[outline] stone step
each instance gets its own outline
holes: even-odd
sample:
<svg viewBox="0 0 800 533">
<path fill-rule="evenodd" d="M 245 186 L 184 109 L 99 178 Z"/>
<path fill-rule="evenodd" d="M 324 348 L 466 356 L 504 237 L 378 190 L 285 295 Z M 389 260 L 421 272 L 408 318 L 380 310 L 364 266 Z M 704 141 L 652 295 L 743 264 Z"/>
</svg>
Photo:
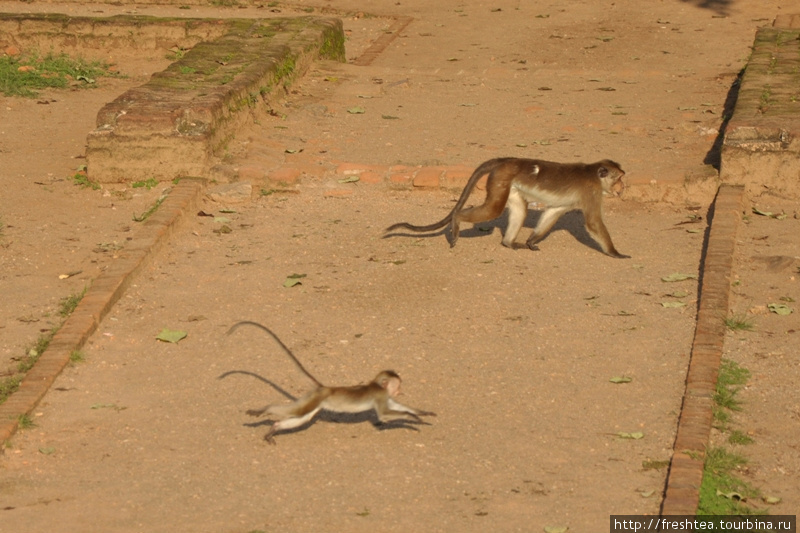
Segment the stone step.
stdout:
<svg viewBox="0 0 800 533">
<path fill-rule="evenodd" d="M 304 72 L 317 57 L 344 61 L 344 37 L 341 20 L 309 17 L 275 19 L 228 19 L 220 23 L 228 29 L 218 38 L 199 43 L 165 70 L 154 75 L 148 83 L 130 90 L 102 108 L 98 115 L 97 129 L 89 133 L 87 144 L 87 161 L 91 179 L 98 182 L 111 182 L 149 179 L 168 180 L 180 176 L 206 176 L 215 156 L 219 154 L 241 126 L 267 110 L 270 96 L 281 91 Z"/>
<path fill-rule="evenodd" d="M 721 178 L 723 182 L 745 185 L 748 194 L 756 195 L 767 190 L 791 197 L 800 197 L 800 15 L 783 15 L 776 19 L 772 27 L 762 28 L 757 31 L 751 57 L 745 69 L 733 114 L 727 126 L 722 149 Z"/>
<path fill-rule="evenodd" d="M 213 161 L 241 126 L 269 110 L 269 99 L 273 94 L 280 93 L 295 79 L 303 75 L 312 61 L 320 58 L 345 61 L 344 36 L 341 19 L 308 16 L 254 19 L 167 18 L 130 15 L 107 17 L 73 17 L 61 14 L 0 14 L 0 36 L 19 46 L 42 49 L 123 48 L 134 50 L 150 50 L 175 47 L 187 51 L 164 71 L 154 74 L 146 84 L 129 90 L 102 108 L 97 116 L 97 128 L 88 134 L 86 155 L 89 175 L 94 182 L 138 181 L 150 179 L 171 180 L 180 176 L 207 176 Z"/>
</svg>

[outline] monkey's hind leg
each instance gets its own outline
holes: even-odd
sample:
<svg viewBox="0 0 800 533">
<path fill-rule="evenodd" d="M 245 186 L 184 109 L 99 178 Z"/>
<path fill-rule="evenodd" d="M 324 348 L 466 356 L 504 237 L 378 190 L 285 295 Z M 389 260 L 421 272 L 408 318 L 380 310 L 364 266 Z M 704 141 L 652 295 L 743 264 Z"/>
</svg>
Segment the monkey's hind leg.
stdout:
<svg viewBox="0 0 800 533">
<path fill-rule="evenodd" d="M 508 224 L 502 240 L 502 245 L 513 249 L 518 247 L 515 243 L 517 237 L 527 215 L 527 202 L 520 193 L 516 189 L 512 189 L 509 195 L 506 205 L 508 209 Z"/>
<path fill-rule="evenodd" d="M 264 439 L 270 444 L 275 445 L 276 443 L 273 437 L 275 433 L 279 432 L 279 431 L 291 429 L 299 427 L 310 421 L 322 408 L 321 405 L 299 417 L 291 417 L 274 423 L 271 427 L 269 431 L 265 434 Z"/>
<path fill-rule="evenodd" d="M 245 412 L 247 415 L 256 417 L 261 416 L 269 410 L 270 406 L 268 405 L 260 409 L 249 409 Z"/>
<path fill-rule="evenodd" d="M 275 405 L 276 404 L 271 404 L 259 409 L 250 409 L 245 412 L 247 415 L 256 417 L 264 415 L 275 416 L 281 419 L 291 418 L 301 415 L 302 404 L 298 400 L 291 403 Z"/>
<path fill-rule="evenodd" d="M 485 201 L 482 205 L 465 209 L 457 213 L 453 213 L 451 220 L 451 235 L 450 246 L 454 247 L 459 236 L 460 226 L 461 221 L 476 223 L 483 222 L 495 219 L 501 215 L 509 197 L 510 187 L 493 186 L 492 175 L 487 182 L 487 193 Z"/>
</svg>

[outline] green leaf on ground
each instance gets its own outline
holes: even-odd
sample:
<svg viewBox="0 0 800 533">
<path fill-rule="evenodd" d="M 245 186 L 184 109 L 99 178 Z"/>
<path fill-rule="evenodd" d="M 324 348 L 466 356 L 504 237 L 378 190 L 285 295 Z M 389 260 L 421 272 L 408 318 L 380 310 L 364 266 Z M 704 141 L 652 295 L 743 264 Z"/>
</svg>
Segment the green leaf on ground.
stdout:
<svg viewBox="0 0 800 533">
<path fill-rule="evenodd" d="M 667 276 L 661 278 L 662 281 L 667 282 L 675 282 L 684 281 L 690 279 L 697 279 L 697 275 L 693 274 L 674 273 Z"/>
<path fill-rule="evenodd" d="M 773 313 L 784 316 L 792 313 L 793 309 L 787 305 L 783 304 L 771 303 L 768 306 L 769 310 Z"/>
<path fill-rule="evenodd" d="M 306 277 L 306 274 L 292 274 L 286 277 L 288 278 L 284 281 L 283 286 L 287 288 L 293 287 L 297 285 L 301 284 L 301 279 Z"/>
<path fill-rule="evenodd" d="M 172 330 L 165 328 L 157 335 L 156 339 L 164 342 L 177 343 L 188 335 L 186 332 L 177 330 Z"/>
<path fill-rule="evenodd" d="M 630 433 L 626 432 L 620 432 L 616 433 L 616 437 L 617 436 L 624 439 L 632 439 L 636 440 L 641 439 L 644 437 L 644 433 L 640 432 L 634 432 Z"/>
</svg>

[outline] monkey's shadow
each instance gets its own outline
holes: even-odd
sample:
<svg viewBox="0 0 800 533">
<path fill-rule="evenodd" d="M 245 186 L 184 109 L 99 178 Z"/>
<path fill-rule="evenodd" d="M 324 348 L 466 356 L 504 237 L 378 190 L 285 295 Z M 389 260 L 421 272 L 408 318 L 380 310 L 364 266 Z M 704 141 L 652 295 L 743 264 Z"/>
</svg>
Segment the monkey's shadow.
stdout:
<svg viewBox="0 0 800 533">
<path fill-rule="evenodd" d="M 385 422 L 379 420 L 374 410 L 365 411 L 360 413 L 334 413 L 323 409 L 314 417 L 305 424 L 291 429 L 282 430 L 276 434 L 290 434 L 305 430 L 319 420 L 327 422 L 352 424 L 370 422 L 379 431 L 394 429 L 408 429 L 419 431 L 414 425 L 432 425 L 422 420 L 401 418 Z M 217 379 L 223 379 L 233 374 L 244 374 L 255 378 L 270 386 L 290 401 L 297 401 L 296 397 L 278 385 L 266 378 L 256 373 L 244 370 L 231 370 L 220 375 Z M 268 418 L 254 422 L 244 423 L 244 427 L 253 427 L 270 426 L 277 421 Z"/>
<path fill-rule="evenodd" d="M 541 244 L 553 233 L 559 231 L 567 231 L 579 242 L 597 251 L 603 253 L 602 247 L 590 236 L 585 227 L 585 219 L 581 210 L 575 209 L 564 214 L 547 234 L 537 244 Z M 460 230 L 459 238 L 473 238 L 485 236 L 493 233 L 497 227 L 503 235 L 508 224 L 508 210 L 504 210 L 503 214 L 499 217 L 490 221 L 477 223 L 471 228 Z M 529 209 L 522 230 L 517 237 L 517 243 L 524 244 L 533 228 L 535 228 L 542 214 L 542 211 Z M 450 243 L 449 225 L 437 231 L 423 234 L 404 232 L 395 232 L 385 235 L 384 238 L 395 237 L 421 237 L 428 238 L 446 235 Z"/>
</svg>

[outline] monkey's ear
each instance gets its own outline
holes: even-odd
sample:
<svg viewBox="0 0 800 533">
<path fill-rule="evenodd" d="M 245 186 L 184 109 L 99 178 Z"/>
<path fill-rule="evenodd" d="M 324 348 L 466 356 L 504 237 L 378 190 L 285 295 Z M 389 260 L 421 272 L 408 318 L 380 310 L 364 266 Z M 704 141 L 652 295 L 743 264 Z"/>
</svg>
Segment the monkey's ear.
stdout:
<svg viewBox="0 0 800 533">
<path fill-rule="evenodd" d="M 609 172 L 609 170 L 604 166 L 600 166 L 598 169 L 597 173 L 599 178 L 604 178 L 608 176 Z"/>
</svg>

